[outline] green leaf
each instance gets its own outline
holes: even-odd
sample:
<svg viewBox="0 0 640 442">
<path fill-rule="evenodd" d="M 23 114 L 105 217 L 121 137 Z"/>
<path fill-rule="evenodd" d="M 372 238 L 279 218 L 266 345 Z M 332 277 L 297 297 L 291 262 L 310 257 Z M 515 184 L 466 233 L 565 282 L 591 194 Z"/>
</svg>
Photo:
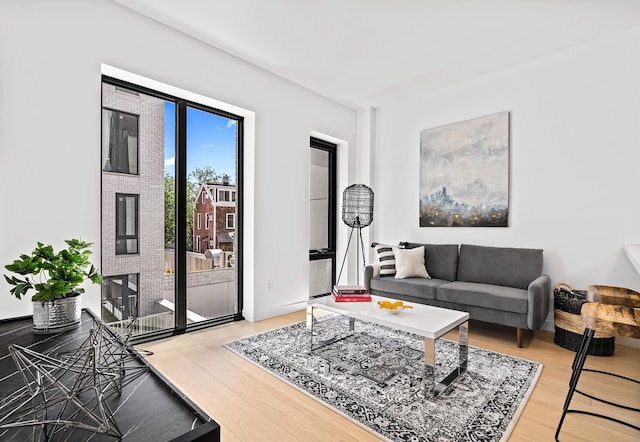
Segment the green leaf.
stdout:
<svg viewBox="0 0 640 442">
<path fill-rule="evenodd" d="M 4 265 L 6 269 L 19 275 L 32 275 L 37 276 L 38 283 L 33 283 L 27 278 L 23 280 L 5 275 L 5 279 L 12 287 L 9 292 L 18 299 L 32 288 L 37 293 L 31 298 L 36 301 L 48 301 L 65 297 L 74 290 L 81 293 L 85 290 L 77 287 L 87 279 L 98 285 L 102 279 L 97 269 L 90 263 L 89 258 L 92 253 L 90 247 L 94 244 L 76 239 L 64 240 L 68 247 L 56 253 L 51 245 L 37 242 L 37 246 L 30 255 L 22 254 L 10 264 Z"/>
</svg>

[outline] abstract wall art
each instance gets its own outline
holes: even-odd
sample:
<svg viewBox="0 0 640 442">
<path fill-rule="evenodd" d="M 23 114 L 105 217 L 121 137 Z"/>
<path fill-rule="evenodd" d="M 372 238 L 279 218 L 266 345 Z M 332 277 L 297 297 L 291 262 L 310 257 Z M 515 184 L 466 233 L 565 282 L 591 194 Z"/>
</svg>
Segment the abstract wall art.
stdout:
<svg viewBox="0 0 640 442">
<path fill-rule="evenodd" d="M 419 221 L 421 227 L 508 227 L 509 183 L 510 114 L 506 111 L 469 120 L 422 130 L 420 136 L 420 164 Z"/>
</svg>

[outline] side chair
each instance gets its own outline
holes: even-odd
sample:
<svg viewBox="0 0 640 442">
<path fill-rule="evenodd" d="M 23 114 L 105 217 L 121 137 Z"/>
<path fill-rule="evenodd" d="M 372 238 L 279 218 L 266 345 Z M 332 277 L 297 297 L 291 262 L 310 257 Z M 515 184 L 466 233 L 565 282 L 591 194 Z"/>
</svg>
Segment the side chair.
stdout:
<svg viewBox="0 0 640 442">
<path fill-rule="evenodd" d="M 633 423 L 623 421 L 612 416 L 576 409 L 569 408 L 575 392 L 596 401 L 635 412 L 640 413 L 640 409 L 613 402 L 578 390 L 577 386 L 581 373 L 587 371 L 615 377 L 633 383 L 640 384 L 640 380 L 613 373 L 588 368 L 584 368 L 590 342 L 596 332 L 609 334 L 611 336 L 619 336 L 640 339 L 640 293 L 626 288 L 600 285 L 589 285 L 587 289 L 587 302 L 581 308 L 581 318 L 585 328 L 581 342 L 574 359 L 572 366 L 572 373 L 569 385 L 569 390 L 563 407 L 563 411 L 556 430 L 555 439 L 557 441 L 567 413 L 577 413 L 613 421 L 640 431 L 640 427 L 635 424 L 638 420 Z"/>
</svg>

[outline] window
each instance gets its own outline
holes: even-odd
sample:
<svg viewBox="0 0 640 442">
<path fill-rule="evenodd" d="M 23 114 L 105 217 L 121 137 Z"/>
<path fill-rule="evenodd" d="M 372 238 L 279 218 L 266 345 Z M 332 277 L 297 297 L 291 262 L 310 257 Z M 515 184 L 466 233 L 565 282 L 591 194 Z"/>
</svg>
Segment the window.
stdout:
<svg viewBox="0 0 640 442">
<path fill-rule="evenodd" d="M 231 201 L 235 202 L 236 200 L 236 193 L 237 192 L 233 191 L 231 193 Z"/>
<path fill-rule="evenodd" d="M 103 277 L 102 288 L 102 311 L 103 318 L 110 317 L 111 321 L 108 322 L 124 320 L 138 316 L 138 274 L 130 274 L 126 275 L 108 276 Z"/>
<path fill-rule="evenodd" d="M 138 116 L 120 111 L 103 108 L 103 170 L 105 171 L 138 175 Z"/>
<path fill-rule="evenodd" d="M 138 195 L 116 193 L 116 254 L 138 254 Z"/>
<path fill-rule="evenodd" d="M 230 191 L 226 190 L 218 190 L 218 201 L 230 201 Z"/>
<path fill-rule="evenodd" d="M 226 228 L 229 229 L 235 229 L 235 213 L 227 213 L 226 216 Z"/>
<path fill-rule="evenodd" d="M 211 214 L 207 213 L 205 215 L 205 227 L 208 231 L 210 227 L 210 215 Z"/>
<path fill-rule="evenodd" d="M 237 191 L 237 203 L 222 203 L 227 211 L 233 210 L 238 218 L 237 241 L 242 245 L 242 175 L 243 117 L 209 107 L 217 101 L 137 76 L 142 85 L 136 85 L 120 79 L 103 76 L 100 108 L 101 126 L 98 157 L 100 157 L 102 232 L 101 272 L 105 281 L 102 312 L 104 320 L 117 331 L 123 325 L 116 323 L 136 314 L 140 320 L 134 327 L 132 339 L 139 342 L 168 334 L 172 330 L 181 331 L 241 319 L 242 297 L 242 250 L 234 252 L 235 267 L 224 272 L 211 268 L 202 271 L 203 256 L 193 256 L 192 252 L 202 253 L 217 241 L 216 220 L 209 205 L 217 199 L 217 186 L 211 185 L 219 176 L 226 175 L 236 183 L 227 189 Z M 157 309 L 163 298 L 175 301 L 175 310 Z M 211 150 L 210 145 L 228 144 L 229 148 Z M 209 275 L 215 271 L 215 277 L 196 278 L 191 274 Z M 220 215 L 220 229 L 224 230 L 225 215 Z M 113 69 L 117 75 L 128 76 L 124 71 Z M 103 73 L 112 69 L 103 65 Z M 222 302 L 208 302 L 212 297 Z M 161 91 L 149 89 L 158 85 Z M 163 158 L 165 167 L 159 167 Z M 204 230 L 207 220 L 209 229 Z"/>
</svg>

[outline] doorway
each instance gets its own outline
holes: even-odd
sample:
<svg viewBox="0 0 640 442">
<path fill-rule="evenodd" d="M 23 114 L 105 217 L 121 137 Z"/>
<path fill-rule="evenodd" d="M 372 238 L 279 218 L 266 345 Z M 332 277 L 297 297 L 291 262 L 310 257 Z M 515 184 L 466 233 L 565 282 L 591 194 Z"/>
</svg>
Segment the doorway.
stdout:
<svg viewBox="0 0 640 442">
<path fill-rule="evenodd" d="M 336 145 L 316 138 L 310 137 L 310 159 L 309 163 L 310 173 L 309 200 L 309 296 L 313 298 L 330 294 L 336 278 L 336 193 Z"/>
</svg>

